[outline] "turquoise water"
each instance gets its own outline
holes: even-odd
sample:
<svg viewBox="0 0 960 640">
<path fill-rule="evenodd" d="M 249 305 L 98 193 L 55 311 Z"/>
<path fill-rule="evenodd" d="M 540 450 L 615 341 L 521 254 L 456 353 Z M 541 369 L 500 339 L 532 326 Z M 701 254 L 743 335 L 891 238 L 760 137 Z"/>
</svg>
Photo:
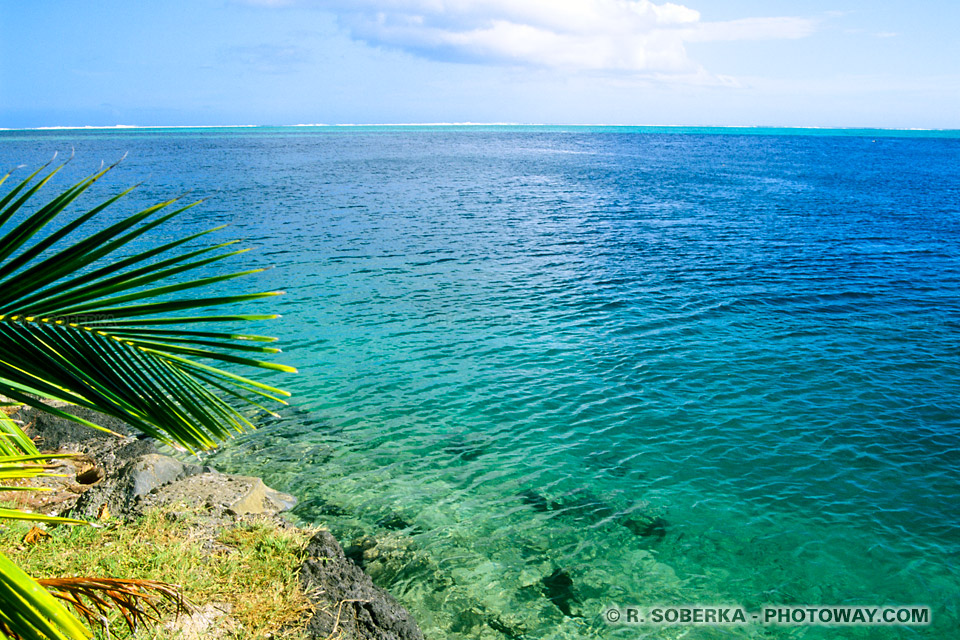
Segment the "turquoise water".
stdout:
<svg viewBox="0 0 960 640">
<path fill-rule="evenodd" d="M 284 361 L 299 366 L 301 375 L 273 379 L 296 392 L 296 404 L 256 434 L 231 444 L 215 460 L 222 468 L 263 475 L 271 485 L 301 496 L 298 519 L 327 524 L 347 546 L 365 547 L 366 570 L 412 609 L 431 638 L 952 638 L 957 628 L 960 471 L 960 140 L 955 132 L 728 130 L 579 127 L 327 128 L 0 132 L 0 161 L 33 165 L 75 147 L 74 176 L 130 152 L 104 191 L 143 180 L 138 199 L 150 201 L 189 189 L 210 198 L 184 226 L 193 229 L 230 221 L 223 237 L 245 237 L 257 249 L 244 264 L 275 264 L 254 286 L 288 291 L 277 305 L 285 318 L 264 328 L 284 340 Z M 929 627 L 612 627 L 602 620 L 608 605 L 929 605 L 934 617 Z"/>
</svg>

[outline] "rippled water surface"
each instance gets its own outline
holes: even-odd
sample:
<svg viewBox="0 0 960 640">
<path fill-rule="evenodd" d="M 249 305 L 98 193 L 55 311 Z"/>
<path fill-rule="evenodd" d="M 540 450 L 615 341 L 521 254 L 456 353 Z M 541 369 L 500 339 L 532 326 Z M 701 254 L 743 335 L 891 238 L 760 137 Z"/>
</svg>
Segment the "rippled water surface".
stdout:
<svg viewBox="0 0 960 640">
<path fill-rule="evenodd" d="M 296 392 L 296 404 L 256 434 L 230 445 L 217 458 L 222 468 L 256 474 L 301 498 L 296 517 L 328 525 L 374 577 L 414 611 L 429 638 L 953 638 L 957 628 L 960 471 L 960 141 L 950 134 L 663 131 L 643 129 L 491 127 L 1 132 L 0 161 L 36 165 L 56 151 L 77 150 L 70 177 L 130 153 L 102 191 L 144 180 L 136 198 L 147 201 L 189 190 L 211 198 L 178 230 L 233 222 L 221 237 L 246 237 L 257 249 L 244 263 L 277 265 L 249 286 L 288 291 L 276 304 L 285 318 L 264 329 L 284 339 L 284 361 L 299 366 L 301 375 L 273 379 Z M 716 604 L 919 604 L 932 606 L 933 625 L 918 628 L 728 627 L 610 627 L 602 621 L 607 605 Z"/>
</svg>

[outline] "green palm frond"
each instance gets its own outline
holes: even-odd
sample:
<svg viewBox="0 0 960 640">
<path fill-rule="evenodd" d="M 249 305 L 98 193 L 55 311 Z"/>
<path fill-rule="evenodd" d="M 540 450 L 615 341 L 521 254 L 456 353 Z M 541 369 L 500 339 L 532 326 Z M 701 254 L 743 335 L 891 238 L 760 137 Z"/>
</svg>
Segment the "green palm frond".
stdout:
<svg viewBox="0 0 960 640">
<path fill-rule="evenodd" d="M 48 473 L 52 466 L 46 461 L 74 457 L 74 454 L 41 454 L 37 455 L 0 455 L 0 492 L 9 491 L 42 491 L 46 489 L 33 487 L 11 487 L 5 486 L 5 481 L 56 475 Z M 83 520 L 29 513 L 14 509 L 0 507 L 0 520 L 10 519 L 38 521 L 59 524 L 88 524 Z"/>
<path fill-rule="evenodd" d="M 34 455 L 39 453 L 32 440 L 30 440 L 15 421 L 6 414 L 4 408 L 0 407 L 0 456 L 9 456 L 21 454 L 28 455 Z"/>
<path fill-rule="evenodd" d="M 243 252 L 228 249 L 232 242 L 188 250 L 183 246 L 221 228 L 207 230 L 134 253 L 129 250 L 132 242 L 197 204 L 179 205 L 177 199 L 165 201 L 121 218 L 82 238 L 77 230 L 129 193 L 129 188 L 87 210 L 44 237 L 41 232 L 112 167 L 108 167 L 80 181 L 28 214 L 21 213 L 39 191 L 64 165 L 41 176 L 42 168 L 21 181 L 0 199 L 0 395 L 94 427 L 98 426 L 70 412 L 68 407 L 50 405 L 51 400 L 91 409 L 117 418 L 158 439 L 193 451 L 210 449 L 232 433 L 253 428 L 235 401 L 264 409 L 262 401 L 281 402 L 289 393 L 222 368 L 221 363 L 282 371 L 296 371 L 292 367 L 262 360 L 250 354 L 276 354 L 279 350 L 266 345 L 274 338 L 217 330 L 194 330 L 197 326 L 275 318 L 272 314 L 242 315 L 194 314 L 195 310 L 258 300 L 280 294 L 274 291 L 223 296 L 187 297 L 182 293 L 260 271 L 256 269 L 180 281 L 173 278 Z M 171 317 L 186 311 L 191 315 Z"/>
<path fill-rule="evenodd" d="M 35 639 L 66 640 L 87 640 L 91 636 L 81 622 L 42 586 L 18 567 L 0 552 L 0 633 L 6 636 Z"/>
<path fill-rule="evenodd" d="M 267 345 L 273 338 L 204 327 L 278 317 L 269 313 L 250 315 L 196 312 L 202 309 L 258 300 L 280 294 L 272 291 L 223 296 L 183 297 L 184 292 L 261 271 L 257 269 L 180 281 L 173 278 L 243 252 L 229 249 L 233 241 L 189 250 L 193 242 L 223 227 L 196 233 L 137 252 L 131 251 L 136 240 L 193 207 L 170 199 L 97 227 L 97 231 L 85 236 L 81 228 L 134 189 L 126 189 L 56 226 L 50 223 L 68 216 L 64 211 L 113 167 L 108 167 L 64 189 L 48 201 L 34 207 L 37 193 L 63 168 L 62 164 L 43 175 L 45 165 L 0 195 L 0 395 L 1 407 L 10 406 L 4 398 L 96 428 L 101 427 L 71 412 L 70 406 L 82 407 L 114 417 L 159 440 L 194 451 L 209 449 L 228 435 L 254 427 L 235 405 L 239 403 L 264 409 L 263 400 L 282 403 L 289 393 L 223 368 L 219 363 L 293 372 L 293 367 L 260 360 L 250 354 L 271 354 L 280 351 Z M 32 639 L 77 640 L 91 637 L 80 621 L 41 585 L 0 553 L 0 635 Z M 0 481 L 46 475 L 50 468 L 45 461 L 62 456 L 42 455 L 14 420 L 0 409 Z M 82 521 L 0 509 L 0 517 L 78 524 Z M 86 579 L 83 594 L 92 599 L 102 584 Z M 122 599 L 143 594 L 116 591 Z M 32 490 L 28 487 L 7 487 L 11 490 Z M 1 186 L 12 174 L 0 177 Z"/>
<path fill-rule="evenodd" d="M 28 638 L 39 638 L 79 640 L 89 638 L 89 634 L 76 617 L 35 580 L 24 572 L 0 552 L 0 635 Z M 17 455 L 0 455 L 0 481 L 45 476 L 50 467 L 45 461 L 56 458 L 71 458 L 70 454 L 52 455 L 21 454 Z M 80 520 L 28 513 L 9 508 L 0 508 L 0 520 L 7 519 L 33 520 L 57 524 L 87 524 Z M 11 429 L 20 429 L 0 410 L 0 424 L 6 422 Z M 0 485 L 0 492 L 11 488 Z M 16 488 L 30 490 L 29 486 Z"/>
</svg>

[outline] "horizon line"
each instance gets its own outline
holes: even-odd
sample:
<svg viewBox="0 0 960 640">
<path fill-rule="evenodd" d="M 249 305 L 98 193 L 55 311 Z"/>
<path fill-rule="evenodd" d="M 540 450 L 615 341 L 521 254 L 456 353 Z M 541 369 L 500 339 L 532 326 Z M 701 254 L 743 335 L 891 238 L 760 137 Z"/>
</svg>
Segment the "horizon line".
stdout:
<svg viewBox="0 0 960 640">
<path fill-rule="evenodd" d="M 48 131 L 71 130 L 125 130 L 148 129 L 205 129 L 228 128 L 278 128 L 395 127 L 485 127 L 502 126 L 525 127 L 611 127 L 634 128 L 679 128 L 734 129 L 780 129 L 803 130 L 836 130 L 917 131 L 940 132 L 960 131 L 960 128 L 892 127 L 868 126 L 779 125 L 746 124 L 730 125 L 674 124 L 580 123 L 533 123 L 511 122 L 406 122 L 384 123 L 306 123 L 284 124 L 228 124 L 206 125 L 132 125 L 126 124 L 104 125 L 62 125 L 31 127 L 0 127 L 0 131 Z"/>
</svg>

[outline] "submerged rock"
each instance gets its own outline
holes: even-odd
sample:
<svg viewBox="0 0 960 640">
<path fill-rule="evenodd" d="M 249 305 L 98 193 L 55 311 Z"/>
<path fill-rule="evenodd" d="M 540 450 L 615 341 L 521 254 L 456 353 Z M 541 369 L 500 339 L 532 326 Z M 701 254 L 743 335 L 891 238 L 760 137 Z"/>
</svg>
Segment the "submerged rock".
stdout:
<svg viewBox="0 0 960 640">
<path fill-rule="evenodd" d="M 592 524 L 613 516 L 616 512 L 613 508 L 598 498 L 583 492 L 573 492 L 566 494 L 555 500 L 551 500 L 530 489 L 521 491 L 518 495 L 523 503 L 528 505 L 538 512 L 555 512 L 559 515 L 572 519 L 588 522 Z"/>
<path fill-rule="evenodd" d="M 593 524 L 609 518 L 616 514 L 616 510 L 599 498 L 584 492 L 566 494 L 552 504 L 554 510 L 569 518 Z"/>
<path fill-rule="evenodd" d="M 493 616 L 486 622 L 491 628 L 510 640 L 521 640 L 524 636 L 523 632 L 512 628 L 502 621 L 499 617 Z"/>
<path fill-rule="evenodd" d="M 356 544 L 352 544 L 344 548 L 344 555 L 362 569 L 365 569 L 364 549 Z"/>
<path fill-rule="evenodd" d="M 667 521 L 658 516 L 653 517 L 647 516 L 640 516 L 621 519 L 620 523 L 636 535 L 642 537 L 660 541 L 665 538 L 667 531 Z"/>
<path fill-rule="evenodd" d="M 561 569 L 556 569 L 551 575 L 547 576 L 542 579 L 543 591 L 544 595 L 566 616 L 571 617 L 574 615 L 571 609 L 571 604 L 580 604 L 574 592 L 572 579 L 568 573 Z"/>
<path fill-rule="evenodd" d="M 543 496 L 532 490 L 523 490 L 518 495 L 523 503 L 532 507 L 536 512 L 548 512 L 559 506 L 558 503 L 552 503 Z"/>
<path fill-rule="evenodd" d="M 414 583 L 431 588 L 441 588 L 443 574 L 436 565 L 429 553 L 419 548 L 413 538 L 398 532 L 389 532 L 376 536 L 363 536 L 354 540 L 347 553 L 348 557 L 354 557 L 359 551 L 360 557 L 358 564 L 374 579 L 380 584 L 391 584 L 402 593 L 405 586 L 409 586 Z"/>
<path fill-rule="evenodd" d="M 666 537 L 668 524 L 666 520 L 659 516 L 642 515 L 630 516 L 618 516 L 617 511 L 608 504 L 586 492 L 568 493 L 555 500 L 550 500 L 529 488 L 518 493 L 520 500 L 538 512 L 547 513 L 576 522 L 592 525 L 608 522 L 620 524 L 639 537 L 645 538 L 652 542 L 660 542 Z"/>
<path fill-rule="evenodd" d="M 405 520 L 400 516 L 396 514 L 390 514 L 378 520 L 376 525 L 389 530 L 402 530 L 411 527 L 411 524 Z"/>
<path fill-rule="evenodd" d="M 485 447 L 479 445 L 461 441 L 446 445 L 442 449 L 443 452 L 457 458 L 461 461 L 466 462 L 474 461 L 486 453 Z"/>
<path fill-rule="evenodd" d="M 344 548 L 344 553 L 346 557 L 362 568 L 366 568 L 367 558 L 375 559 L 379 556 L 379 552 L 370 552 L 378 545 L 378 540 L 371 536 L 363 536 L 354 540 L 353 543 Z"/>
<path fill-rule="evenodd" d="M 315 497 L 299 503 L 293 511 L 293 514 L 307 521 L 323 521 L 324 517 L 343 517 L 348 516 L 350 512 L 342 506 L 328 501 L 321 497 Z"/>
</svg>

